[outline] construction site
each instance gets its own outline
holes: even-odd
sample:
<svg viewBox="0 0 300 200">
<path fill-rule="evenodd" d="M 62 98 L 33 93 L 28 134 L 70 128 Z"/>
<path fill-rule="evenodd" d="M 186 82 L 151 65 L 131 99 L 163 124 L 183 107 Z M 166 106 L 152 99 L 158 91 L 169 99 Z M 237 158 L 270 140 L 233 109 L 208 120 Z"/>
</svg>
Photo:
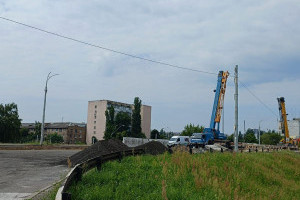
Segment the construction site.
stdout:
<svg viewBox="0 0 300 200">
<path fill-rule="evenodd" d="M 268 145 L 238 142 L 237 127 L 234 142 L 229 141 L 224 133 L 220 133 L 220 125 L 226 89 L 227 79 L 230 73 L 220 71 L 217 78 L 217 83 L 211 118 L 210 126 L 204 129 L 202 133 L 193 133 L 191 137 L 187 136 L 173 136 L 170 141 L 142 139 L 138 138 L 123 138 L 123 142 L 116 140 L 102 140 L 68 158 L 68 166 L 72 169 L 63 182 L 56 195 L 56 200 L 79 199 L 88 194 L 78 192 L 88 190 L 81 182 L 84 178 L 89 176 L 84 173 L 90 174 L 101 173 L 105 173 L 105 163 L 114 160 L 118 160 L 122 165 L 122 159 L 129 156 L 143 157 L 143 155 L 147 155 L 157 156 L 161 154 L 176 157 L 181 160 L 188 155 L 206 155 L 207 159 L 210 157 L 214 158 L 216 153 L 221 158 L 223 154 L 227 157 L 229 152 L 234 160 L 236 154 L 254 155 L 250 157 L 255 159 L 256 154 L 257 159 L 261 159 L 262 155 L 276 155 L 278 158 L 292 155 L 296 156 L 293 165 L 300 162 L 299 139 L 293 139 L 289 137 L 289 130 L 287 124 L 287 116 L 284 97 L 277 98 L 280 118 L 280 124 L 283 137 L 277 145 Z M 241 191 L 230 192 L 226 195 L 222 192 L 213 193 L 220 198 L 227 198 L 233 195 L 235 200 L 239 197 L 248 199 L 259 198 L 267 197 L 261 194 L 251 193 L 240 193 Z M 172 197 L 172 193 L 164 191 L 169 187 L 163 185 L 173 183 L 163 181 L 162 196 L 166 199 Z M 293 194 L 291 199 L 299 199 L 296 194 L 299 189 L 299 185 L 289 192 Z M 201 184 L 197 181 L 202 180 L 201 176 L 195 176 L 195 184 Z M 282 198 L 286 194 L 275 195 L 275 198 Z M 106 195 L 116 197 L 117 193 L 109 193 Z M 193 195 L 189 195 L 188 199 L 193 199 Z M 237 84 L 237 73 L 234 80 Z M 218 180 L 217 184 L 221 184 L 222 180 Z M 228 166 L 234 171 L 233 166 Z M 237 104 L 237 92 L 235 98 Z M 293 171 L 294 175 L 299 172 Z M 189 156 L 189 160 L 194 158 Z M 92 170 L 97 168 L 97 172 Z M 117 185 L 112 187 L 116 187 L 120 190 Z M 238 69 L 236 65 L 236 74 Z M 190 161 L 181 161 L 185 163 Z M 83 187 L 81 190 L 77 187 Z M 238 118 L 236 115 L 236 123 Z M 208 165 L 208 162 L 203 163 Z M 204 194 L 209 196 L 211 194 Z M 101 195 L 96 197 L 100 198 Z"/>
<path fill-rule="evenodd" d="M 299 2 L 295 0 L 263 1 L 258 0 L 244 1 L 195 0 L 189 1 L 169 1 L 165 0 L 149 1 L 58 1 L 0 0 L 0 98 L 0 200 L 114 200 L 158 200 L 251 200 L 255 199 L 300 200 L 300 89 L 300 27 Z"/>
</svg>

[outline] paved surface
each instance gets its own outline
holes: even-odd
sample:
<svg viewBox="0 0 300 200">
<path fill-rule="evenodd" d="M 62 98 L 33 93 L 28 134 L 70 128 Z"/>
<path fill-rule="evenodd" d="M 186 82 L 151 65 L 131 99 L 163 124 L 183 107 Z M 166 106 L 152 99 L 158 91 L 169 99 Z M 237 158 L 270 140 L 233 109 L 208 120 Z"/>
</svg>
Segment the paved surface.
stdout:
<svg viewBox="0 0 300 200">
<path fill-rule="evenodd" d="M 68 171 L 67 163 L 66 158 L 78 152 L 78 150 L 0 150 L 0 199 L 6 200 L 11 199 L 22 199 L 27 196 L 42 189 L 43 188 L 61 179 Z"/>
</svg>

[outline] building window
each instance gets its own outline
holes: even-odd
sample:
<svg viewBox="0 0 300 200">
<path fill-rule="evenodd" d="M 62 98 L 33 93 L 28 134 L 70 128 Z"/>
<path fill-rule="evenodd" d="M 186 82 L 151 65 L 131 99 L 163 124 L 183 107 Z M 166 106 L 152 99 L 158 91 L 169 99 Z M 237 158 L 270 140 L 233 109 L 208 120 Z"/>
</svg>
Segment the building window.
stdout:
<svg viewBox="0 0 300 200">
<path fill-rule="evenodd" d="M 62 132 L 62 129 L 60 127 L 59 132 Z"/>
<path fill-rule="evenodd" d="M 77 129 L 75 129 L 75 133 L 77 133 Z"/>
<path fill-rule="evenodd" d="M 94 119 L 96 119 L 96 115 L 95 114 Z"/>
<path fill-rule="evenodd" d="M 82 135 L 79 135 L 79 138 L 82 138 Z"/>
<path fill-rule="evenodd" d="M 96 124 L 96 121 L 94 121 L 94 124 Z"/>
<path fill-rule="evenodd" d="M 94 126 L 94 129 L 96 129 L 96 126 Z"/>
<path fill-rule="evenodd" d="M 95 105 L 95 110 L 97 107 L 97 105 Z"/>
<path fill-rule="evenodd" d="M 82 130 L 79 130 L 79 133 L 82 133 Z"/>
<path fill-rule="evenodd" d="M 96 134 L 96 131 L 94 131 L 94 134 Z"/>
</svg>

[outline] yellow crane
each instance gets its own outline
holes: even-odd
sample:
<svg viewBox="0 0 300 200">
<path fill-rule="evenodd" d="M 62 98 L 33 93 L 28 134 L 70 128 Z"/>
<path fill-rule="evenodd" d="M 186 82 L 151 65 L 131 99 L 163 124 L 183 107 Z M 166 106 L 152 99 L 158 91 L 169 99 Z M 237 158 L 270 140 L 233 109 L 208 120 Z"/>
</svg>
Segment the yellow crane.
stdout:
<svg viewBox="0 0 300 200">
<path fill-rule="evenodd" d="M 288 143 L 292 144 L 292 141 L 290 139 L 288 126 L 287 121 L 287 116 L 285 104 L 285 100 L 284 97 L 279 97 L 281 98 L 277 98 L 278 102 L 279 109 L 280 121 L 280 128 L 285 137 L 285 139 L 283 139 L 280 141 L 284 143 Z"/>
</svg>

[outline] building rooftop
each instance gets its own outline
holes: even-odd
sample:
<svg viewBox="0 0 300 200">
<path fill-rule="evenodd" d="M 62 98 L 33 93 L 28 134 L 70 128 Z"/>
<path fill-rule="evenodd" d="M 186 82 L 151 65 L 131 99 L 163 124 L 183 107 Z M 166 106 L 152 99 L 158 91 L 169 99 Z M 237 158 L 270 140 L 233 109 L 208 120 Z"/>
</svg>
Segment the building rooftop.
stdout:
<svg viewBox="0 0 300 200">
<path fill-rule="evenodd" d="M 110 100 L 106 100 L 102 99 L 104 100 L 92 100 L 87 102 L 91 102 L 104 101 L 107 101 L 109 103 L 118 104 L 124 106 L 132 106 L 133 104 L 124 103 Z M 142 104 L 142 106 L 146 106 L 150 107 L 152 106 Z"/>
<path fill-rule="evenodd" d="M 50 123 L 45 123 L 45 128 L 53 128 L 51 129 L 58 128 L 68 128 L 70 126 L 76 126 L 85 127 L 86 125 L 86 123 L 81 123 L 65 122 L 54 122 Z M 35 123 L 22 123 L 21 126 L 21 128 L 35 128 Z"/>
</svg>

